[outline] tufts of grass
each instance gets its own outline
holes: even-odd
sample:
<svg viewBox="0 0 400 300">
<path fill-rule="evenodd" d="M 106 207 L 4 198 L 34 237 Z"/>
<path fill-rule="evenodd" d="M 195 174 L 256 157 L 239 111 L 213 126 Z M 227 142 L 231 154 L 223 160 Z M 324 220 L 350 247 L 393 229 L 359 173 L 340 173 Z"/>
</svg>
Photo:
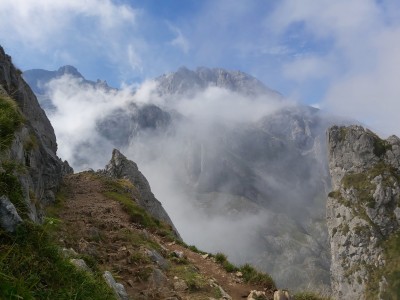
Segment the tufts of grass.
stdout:
<svg viewBox="0 0 400 300">
<path fill-rule="evenodd" d="M 43 226 L 26 222 L 19 227 L 15 235 L 10 235 L 0 231 L 0 299 L 88 299 L 116 299 L 113 293 L 107 286 L 100 274 L 90 275 L 78 269 L 70 263 L 63 257 L 58 248 L 52 241 Z"/>
<path fill-rule="evenodd" d="M 373 299 L 377 298 L 377 294 L 379 290 L 379 281 L 382 280 L 382 277 L 385 277 L 387 284 L 384 289 L 384 292 L 380 295 L 382 299 L 400 299 L 400 232 L 396 232 L 398 233 L 393 234 L 386 240 L 382 243 L 382 247 L 384 251 L 384 257 L 385 263 L 382 268 L 370 268 L 369 277 L 367 282 L 366 295 L 366 299 Z"/>
<path fill-rule="evenodd" d="M 226 272 L 230 273 L 235 272 L 239 270 L 239 268 L 235 266 L 235 265 L 228 261 L 227 257 L 225 254 L 221 253 L 217 253 L 215 256 L 215 258 L 216 262 L 222 265 Z"/>
<path fill-rule="evenodd" d="M 299 292 L 294 295 L 294 299 L 297 300 L 330 300 L 331 298 L 326 296 L 322 296 L 314 292 L 310 292 L 304 291 L 303 292 Z"/>
<path fill-rule="evenodd" d="M 18 213 L 22 218 L 27 218 L 29 211 L 29 209 L 25 201 L 20 182 L 18 178 L 15 174 L 26 170 L 20 170 L 18 165 L 14 163 L 8 162 L 3 162 L 2 167 L 3 165 L 4 172 L 0 174 L 0 195 L 6 195 L 9 199 L 14 205 Z"/>
<path fill-rule="evenodd" d="M 30 134 L 28 139 L 24 142 L 24 150 L 28 152 L 34 149 L 37 149 L 38 147 L 38 142 L 36 136 L 34 134 Z"/>
<path fill-rule="evenodd" d="M 392 150 L 392 146 L 386 141 L 381 139 L 377 136 L 374 137 L 373 145 L 374 147 L 373 152 L 376 156 L 381 157 L 389 150 Z"/>
<path fill-rule="evenodd" d="M 132 222 L 142 225 L 147 228 L 154 230 L 161 228 L 161 222 L 148 214 L 146 210 L 136 204 L 129 196 L 116 192 L 111 191 L 107 191 L 103 193 L 107 197 L 115 200 L 119 202 L 123 205 L 124 210 L 129 214 Z"/>
<path fill-rule="evenodd" d="M 191 292 L 199 291 L 201 290 L 208 289 L 209 287 L 208 283 L 205 277 L 200 274 L 196 268 L 191 265 L 175 265 L 171 271 L 173 274 L 184 280 L 188 287 Z"/>
<path fill-rule="evenodd" d="M 162 221 L 159 220 L 150 215 L 147 211 L 136 203 L 134 199 L 138 193 L 136 187 L 129 181 L 125 179 L 112 179 L 94 174 L 97 178 L 101 179 L 104 185 L 105 189 L 103 193 L 105 196 L 121 203 L 124 209 L 130 216 L 132 222 L 139 224 L 163 237 L 167 240 L 171 241 L 175 241 L 176 237 L 172 230 L 171 226 Z"/>
<path fill-rule="evenodd" d="M 248 283 L 255 284 L 263 285 L 265 288 L 269 289 L 273 289 L 277 288 L 271 276 L 265 273 L 261 272 L 257 270 L 249 264 L 244 264 L 246 265 L 241 266 L 239 270 L 241 273 L 242 271 L 244 281 Z"/>
<path fill-rule="evenodd" d="M 228 273 L 240 271 L 243 275 L 243 280 L 248 283 L 262 285 L 267 288 L 273 289 L 276 287 L 274 282 L 271 276 L 265 273 L 259 271 L 249 264 L 246 264 L 240 267 L 238 267 L 229 262 L 226 255 L 222 253 L 217 253 L 214 257 L 217 263 L 221 264 Z"/>
<path fill-rule="evenodd" d="M 160 245 L 156 242 L 150 239 L 143 234 L 128 230 L 129 229 L 121 229 L 118 233 L 116 237 L 117 239 L 122 240 L 128 242 L 134 247 L 138 249 L 142 246 L 144 246 L 147 248 L 157 250 L 159 253 L 162 250 Z"/>
<path fill-rule="evenodd" d="M 14 137 L 14 133 L 23 125 L 24 119 L 18 108 L 16 102 L 9 97 L 0 94 L 0 150 L 4 150 L 10 147 Z"/>
</svg>

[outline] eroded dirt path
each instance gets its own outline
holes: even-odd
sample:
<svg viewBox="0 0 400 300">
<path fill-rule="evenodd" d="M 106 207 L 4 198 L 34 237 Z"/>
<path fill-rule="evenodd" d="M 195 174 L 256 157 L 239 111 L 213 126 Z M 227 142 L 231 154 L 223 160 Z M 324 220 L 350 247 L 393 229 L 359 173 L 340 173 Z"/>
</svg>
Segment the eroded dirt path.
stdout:
<svg viewBox="0 0 400 300">
<path fill-rule="evenodd" d="M 72 248 L 90 260 L 97 261 L 100 271 L 108 270 L 112 272 L 117 281 L 123 283 L 131 299 L 215 299 L 221 296 L 214 288 L 207 288 L 195 290 L 177 288 L 175 282 L 182 279 L 179 273 L 175 273 L 174 262 L 169 259 L 174 250 L 183 252 L 190 264 L 194 266 L 205 280 L 213 279 L 220 286 L 234 299 L 246 299 L 251 290 L 263 290 L 262 286 L 244 284 L 241 279 L 232 273 L 228 273 L 212 259 L 204 257 L 198 253 L 193 252 L 181 245 L 166 240 L 162 237 L 150 232 L 138 224 L 131 222 L 131 218 L 124 210 L 122 204 L 105 196 L 106 187 L 100 179 L 91 173 L 85 172 L 65 177 L 63 206 L 58 215 L 62 222 L 59 237 L 60 243 L 67 248 Z M 155 248 L 163 256 L 171 266 L 167 269 L 163 269 L 149 258 L 148 251 Z M 272 291 L 267 291 L 268 299 L 272 299 Z"/>
</svg>

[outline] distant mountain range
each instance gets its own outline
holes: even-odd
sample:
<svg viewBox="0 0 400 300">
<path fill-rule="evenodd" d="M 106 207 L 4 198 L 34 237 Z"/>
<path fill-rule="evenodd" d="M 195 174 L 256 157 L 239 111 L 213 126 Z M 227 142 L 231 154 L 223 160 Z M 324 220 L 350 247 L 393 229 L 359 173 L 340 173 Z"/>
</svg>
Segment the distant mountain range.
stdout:
<svg viewBox="0 0 400 300">
<path fill-rule="evenodd" d="M 150 101 L 145 104 L 137 103 L 133 100 L 124 107 L 110 111 L 97 122 L 97 132 L 113 146 L 128 149 L 124 151 L 144 169 L 154 173 L 146 176 L 155 190 L 165 190 L 165 196 L 157 195 L 185 240 L 191 240 L 198 245 L 212 251 L 217 250 L 207 240 L 218 239 L 219 226 L 228 226 L 229 235 L 235 236 L 235 222 L 238 226 L 243 218 L 247 218 L 236 235 L 236 240 L 221 236 L 215 247 L 220 247 L 237 263 L 250 261 L 272 274 L 278 284 L 297 289 L 312 285 L 319 288 L 330 286 L 329 270 L 330 260 L 328 237 L 325 221 L 326 194 L 331 190 L 327 164 L 325 131 L 331 124 L 345 121 L 324 114 L 312 107 L 286 103 L 281 94 L 267 87 L 255 78 L 242 72 L 201 67 L 194 71 L 183 68 L 155 79 L 157 97 L 165 100 L 162 105 Z M 186 114 L 168 99 L 178 99 L 182 102 L 204 97 L 202 93 L 211 88 L 219 88 L 248 101 L 249 106 L 271 102 L 276 107 L 273 112 L 252 121 L 247 115 L 234 121 L 214 118 L 205 124 Z M 46 86 L 49 81 L 68 75 L 82 80 L 82 89 L 86 84 L 103 89 L 110 89 L 105 82 L 86 80 L 74 67 L 64 66 L 57 71 L 29 70 L 22 74 L 39 98 L 44 110 L 56 109 L 46 93 Z M 214 229 L 199 236 L 189 236 L 191 231 L 188 221 L 208 222 L 205 217 L 198 220 L 190 216 L 173 218 L 177 214 L 166 198 L 176 196 L 193 205 L 202 215 L 211 218 L 223 218 L 223 222 L 216 223 Z M 91 153 L 82 149 L 96 149 L 96 144 L 75 149 L 82 163 Z M 158 178 L 168 178 L 167 183 L 161 182 Z M 232 110 L 237 105 L 232 98 Z M 260 220 L 253 224 L 261 216 Z"/>
</svg>

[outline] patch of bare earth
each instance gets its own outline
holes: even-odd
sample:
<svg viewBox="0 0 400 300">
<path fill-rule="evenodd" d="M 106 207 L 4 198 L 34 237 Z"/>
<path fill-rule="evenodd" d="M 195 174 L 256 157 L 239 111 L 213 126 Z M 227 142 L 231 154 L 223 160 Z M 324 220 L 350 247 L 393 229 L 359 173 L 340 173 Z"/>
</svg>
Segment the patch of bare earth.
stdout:
<svg viewBox="0 0 400 300">
<path fill-rule="evenodd" d="M 63 247 L 72 248 L 78 252 L 94 259 L 98 264 L 99 270 L 110 270 L 117 281 L 124 285 L 131 299 L 222 299 L 217 287 L 210 285 L 210 278 L 234 299 L 246 299 L 251 290 L 265 290 L 262 286 L 251 285 L 243 283 L 242 279 L 233 273 L 228 273 L 210 257 L 204 258 L 201 254 L 193 252 L 181 245 L 170 241 L 147 230 L 140 225 L 132 222 L 130 217 L 124 210 L 122 204 L 103 195 L 107 188 L 104 182 L 89 172 L 66 176 L 64 183 L 64 199 L 62 207 L 59 211 L 58 216 L 61 220 L 61 227 L 58 233 L 58 237 Z M 202 279 L 202 285 L 191 287 L 190 284 L 185 288 L 175 282 L 187 280 L 176 271 L 186 267 L 191 268 L 200 275 L 197 277 Z M 168 267 L 162 266 L 151 260 L 148 254 L 148 250 L 155 250 L 163 256 L 168 263 Z M 182 261 L 171 259 L 173 251 L 183 252 L 186 259 Z M 266 290 L 267 299 L 273 299 L 272 290 Z"/>
</svg>

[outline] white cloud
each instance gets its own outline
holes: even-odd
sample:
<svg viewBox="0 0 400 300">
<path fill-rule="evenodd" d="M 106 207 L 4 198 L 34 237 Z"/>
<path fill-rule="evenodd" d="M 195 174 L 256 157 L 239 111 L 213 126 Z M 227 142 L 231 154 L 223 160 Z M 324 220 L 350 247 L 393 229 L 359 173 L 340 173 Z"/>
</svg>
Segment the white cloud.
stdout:
<svg viewBox="0 0 400 300">
<path fill-rule="evenodd" d="M 290 79 L 299 81 L 303 80 L 308 83 L 326 77 L 328 88 L 321 105 L 325 108 L 341 115 L 346 115 L 365 123 L 381 133 L 388 134 L 395 133 L 400 136 L 400 129 L 396 112 L 400 110 L 400 88 L 397 83 L 400 73 L 398 66 L 400 65 L 400 25 L 386 9 L 387 5 L 393 9 L 400 9 L 400 5 L 390 1 L 357 0 L 353 1 L 330 1 L 326 0 L 320 1 L 307 0 L 303 2 L 288 0 L 281 3 L 268 23 L 283 40 L 288 29 L 294 26 L 304 26 L 304 37 L 317 44 L 326 42 L 331 45 L 325 49 L 323 54 L 317 54 L 302 58 L 296 58 L 283 65 L 283 75 Z"/>
<path fill-rule="evenodd" d="M 129 87 L 121 91 L 108 91 L 88 85 L 82 86 L 82 80 L 65 75 L 63 77 L 51 81 L 48 85 L 49 96 L 56 108 L 55 112 L 49 114 L 49 118 L 56 132 L 59 148 L 58 155 L 64 159 L 69 161 L 74 167 L 79 166 L 79 171 L 88 167 L 95 168 L 103 167 L 105 155 L 111 153 L 112 145 L 105 139 L 100 136 L 96 130 L 96 122 L 113 110 L 124 106 L 132 97 Z M 85 158 L 85 165 L 80 165 L 77 157 L 81 157 Z M 86 150 L 79 150 L 81 146 L 90 147 Z"/>
<path fill-rule="evenodd" d="M 314 55 L 310 55 L 308 56 L 303 56 L 297 57 L 292 61 L 283 64 L 282 71 L 284 76 L 289 79 L 299 82 L 301 82 L 312 79 L 319 79 L 333 73 L 332 72 L 333 67 L 328 60 L 328 57 L 321 57 Z"/>
<path fill-rule="evenodd" d="M 89 0 L 85 1 L 75 0 L 64 1 L 44 0 L 4 0 L 0 2 L 0 26 L 3 30 L 2 34 L 7 33 L 17 40 L 21 40 L 36 47 L 46 48 L 49 42 L 56 43 L 70 28 L 79 29 L 83 24 L 79 22 L 79 18 L 92 19 L 94 25 L 91 29 L 96 32 L 96 27 L 106 30 L 114 29 L 126 23 L 134 24 L 136 17 L 136 13 L 131 7 L 124 5 L 116 5 L 110 0 Z"/>
<path fill-rule="evenodd" d="M 190 45 L 188 40 L 185 38 L 180 29 L 175 26 L 171 25 L 173 24 L 168 23 L 168 26 L 171 31 L 175 34 L 175 38 L 170 42 L 170 44 L 180 49 L 181 49 L 182 52 L 186 54 L 188 53 L 190 49 Z"/>
</svg>

